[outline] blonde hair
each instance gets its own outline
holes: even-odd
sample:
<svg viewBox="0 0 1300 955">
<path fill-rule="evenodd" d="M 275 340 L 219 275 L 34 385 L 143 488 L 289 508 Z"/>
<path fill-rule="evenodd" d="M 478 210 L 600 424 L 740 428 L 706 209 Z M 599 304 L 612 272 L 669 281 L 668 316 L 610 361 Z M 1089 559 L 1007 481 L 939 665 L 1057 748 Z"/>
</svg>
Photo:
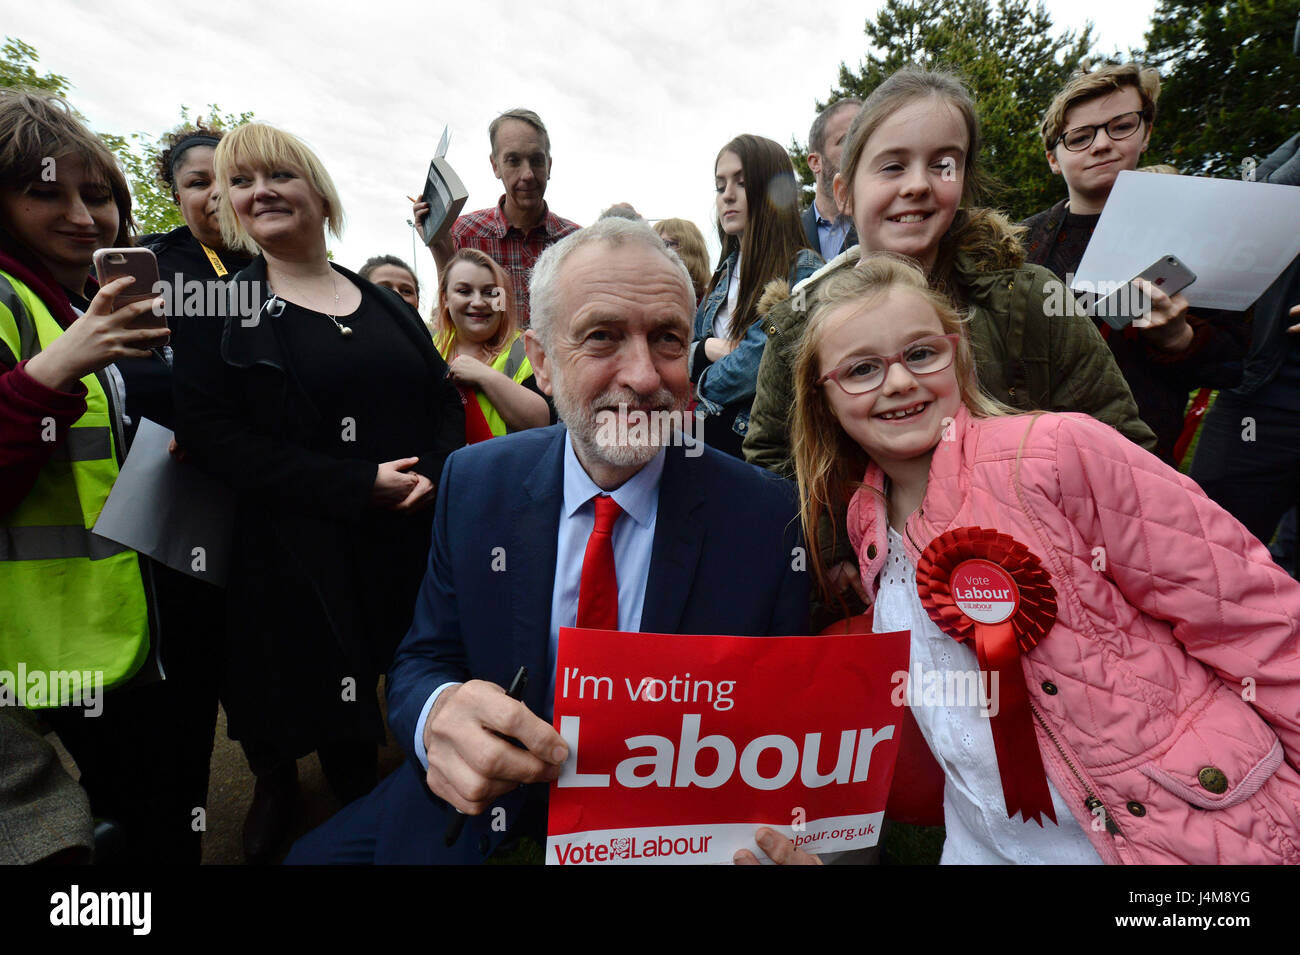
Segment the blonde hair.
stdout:
<svg viewBox="0 0 1300 955">
<path fill-rule="evenodd" d="M 244 250 L 256 256 L 260 250 L 239 220 L 228 197 L 230 178 L 236 171 L 253 169 L 274 170 L 287 168 L 302 175 L 313 187 L 324 203 L 325 222 L 334 238 L 341 238 L 344 222 L 343 208 L 334 183 L 317 156 L 303 141 L 291 134 L 265 123 L 255 122 L 242 125 L 225 135 L 217 145 L 214 156 L 214 174 L 221 190 L 218 217 L 223 240 L 228 248 Z"/>
<path fill-rule="evenodd" d="M 849 437 L 831 411 L 824 389 L 835 384 L 816 384 L 822 373 L 819 348 L 830 315 L 849 303 L 867 311 L 894 289 L 906 290 L 920 298 L 936 312 L 945 334 L 960 334 L 954 362 L 960 398 L 974 417 L 995 417 L 1017 412 L 988 397 L 979 387 L 972 350 L 966 330 L 968 319 L 954 309 L 948 298 L 931 288 L 923 271 L 905 257 L 885 252 L 864 257 L 856 268 L 842 268 L 828 275 L 817 288 L 817 298 L 798 348 L 794 370 L 794 407 L 792 442 L 805 539 L 809 541 L 814 575 L 828 602 L 838 596 L 830 588 L 817 539 L 823 519 L 843 509 L 861 484 L 870 460 L 868 453 Z"/>
<path fill-rule="evenodd" d="M 513 286 L 504 269 L 495 259 L 478 249 L 467 247 L 456 251 L 440 273 L 437 306 L 431 320 L 431 326 L 437 348 L 450 358 L 456 343 L 457 330 L 450 313 L 448 302 L 448 290 L 451 271 L 457 263 L 466 262 L 489 270 L 492 274 L 495 285 L 499 288 L 504 306 L 496 332 L 485 344 L 490 364 L 519 334 L 517 311 L 514 304 Z"/>
<path fill-rule="evenodd" d="M 1052 151 L 1065 131 L 1065 115 L 1074 105 L 1130 86 L 1137 90 L 1142 104 L 1141 112 L 1149 128 L 1154 124 L 1161 80 L 1157 71 L 1134 63 L 1123 64 L 1109 64 L 1091 71 L 1086 68 L 1076 73 L 1050 103 L 1042 121 L 1040 129 L 1045 148 L 1048 152 Z"/>
<path fill-rule="evenodd" d="M 662 238 L 674 240 L 677 244 L 675 251 L 690 273 L 697 303 L 703 296 L 705 288 L 710 278 L 710 266 L 706 243 L 703 235 L 693 222 L 680 218 L 662 219 L 654 225 L 654 229 Z"/>
</svg>

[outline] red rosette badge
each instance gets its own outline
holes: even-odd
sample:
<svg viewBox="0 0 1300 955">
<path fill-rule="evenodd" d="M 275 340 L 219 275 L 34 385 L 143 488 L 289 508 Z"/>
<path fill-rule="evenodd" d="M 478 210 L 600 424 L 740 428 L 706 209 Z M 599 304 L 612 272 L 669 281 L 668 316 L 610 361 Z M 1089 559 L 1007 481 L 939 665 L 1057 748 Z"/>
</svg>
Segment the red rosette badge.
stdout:
<svg viewBox="0 0 1300 955">
<path fill-rule="evenodd" d="M 959 527 L 931 541 L 917 564 L 917 585 L 921 602 L 935 623 L 957 641 L 975 647 L 980 668 L 998 688 L 998 704 L 990 721 L 1008 817 L 1021 813 L 1024 820 L 1041 823 L 1043 814 L 1056 823 L 1019 657 L 1045 637 L 1055 622 L 1057 610 L 1054 589 L 1038 558 L 1012 536 L 979 527 Z"/>
</svg>

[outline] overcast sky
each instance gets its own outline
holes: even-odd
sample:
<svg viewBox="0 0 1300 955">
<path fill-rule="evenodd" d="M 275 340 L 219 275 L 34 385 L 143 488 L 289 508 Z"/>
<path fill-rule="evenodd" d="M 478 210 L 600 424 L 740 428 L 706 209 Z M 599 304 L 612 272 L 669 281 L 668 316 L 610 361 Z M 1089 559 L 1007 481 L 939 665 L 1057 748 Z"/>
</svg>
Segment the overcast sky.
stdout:
<svg viewBox="0 0 1300 955">
<path fill-rule="evenodd" d="M 456 2 L 245 0 L 144 2 L 140 0 L 43 0 L 8 4 L 0 31 L 37 47 L 40 71 L 68 76 L 72 102 L 100 132 L 157 134 L 178 123 L 180 106 L 251 112 L 304 138 L 317 151 L 339 188 L 349 223 L 342 242 L 331 242 L 336 260 L 353 269 L 373 253 L 413 256 L 407 194 L 417 194 L 444 124 L 453 134 L 448 157 L 469 189 L 468 211 L 495 203 L 501 192 L 488 163 L 487 125 L 498 112 L 521 105 L 539 112 L 550 132 L 554 165 L 546 199 L 554 212 L 586 225 L 611 203 L 626 200 L 650 218 L 690 217 L 713 240 L 713 162 L 721 145 L 740 133 L 757 133 L 787 145 L 793 136 L 804 143 L 816 100 L 828 98 L 842 61 L 855 68 L 867 52 L 863 25 L 881 3 L 837 0 L 583 0 L 576 2 L 481 0 Z M 1156 0 L 1048 1 L 1046 5 L 1058 29 L 1080 29 L 1090 16 L 1103 54 L 1141 45 Z M 427 250 L 416 255 L 426 315 L 435 274 Z"/>
</svg>

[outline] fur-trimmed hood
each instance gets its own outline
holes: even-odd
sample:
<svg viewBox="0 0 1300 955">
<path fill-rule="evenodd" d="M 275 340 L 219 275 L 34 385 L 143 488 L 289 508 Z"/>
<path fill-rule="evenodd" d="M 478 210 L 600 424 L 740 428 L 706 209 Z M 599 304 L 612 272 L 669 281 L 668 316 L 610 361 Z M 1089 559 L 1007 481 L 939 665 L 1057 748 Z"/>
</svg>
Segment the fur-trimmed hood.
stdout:
<svg viewBox="0 0 1300 955">
<path fill-rule="evenodd" d="M 958 285 L 969 287 L 980 273 L 993 273 L 1020 268 L 1025 263 L 1025 250 L 1022 240 L 1027 230 L 1013 223 L 1001 213 L 990 209 L 959 209 L 941 247 L 941 259 L 948 257 Z M 794 291 L 815 285 L 826 275 L 846 265 L 855 265 L 861 257 L 861 246 L 855 246 L 838 255 L 794 287 Z M 765 288 L 758 304 L 758 315 L 768 317 L 777 306 L 791 297 L 791 290 L 782 282 L 775 280 Z M 940 284 L 948 284 L 953 280 L 948 276 L 939 276 Z"/>
</svg>

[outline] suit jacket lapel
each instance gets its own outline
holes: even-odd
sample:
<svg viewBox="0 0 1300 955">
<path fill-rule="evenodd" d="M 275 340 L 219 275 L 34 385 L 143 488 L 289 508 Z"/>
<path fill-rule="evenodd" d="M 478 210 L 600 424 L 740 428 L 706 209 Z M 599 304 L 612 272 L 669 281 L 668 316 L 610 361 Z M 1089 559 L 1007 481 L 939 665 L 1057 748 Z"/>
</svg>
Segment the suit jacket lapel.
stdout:
<svg viewBox="0 0 1300 955">
<path fill-rule="evenodd" d="M 691 591 L 706 529 L 701 511 L 704 503 L 704 493 L 681 447 L 669 447 L 660 486 L 658 509 L 651 560 L 640 630 L 651 633 L 678 633 Z"/>
<path fill-rule="evenodd" d="M 801 217 L 805 233 L 811 248 L 820 254 L 820 249 L 819 238 L 816 220 L 816 213 L 812 204 L 810 204 Z"/>
<path fill-rule="evenodd" d="M 548 666 L 550 616 L 556 568 L 556 551 L 563 494 L 564 443 L 568 432 L 563 427 L 554 429 L 554 437 L 524 480 L 513 509 L 510 547 L 506 552 L 507 570 L 512 576 L 511 636 L 516 665 L 528 666 L 529 680 L 525 699 L 533 713 L 545 712 L 544 698 L 550 678 Z"/>
<path fill-rule="evenodd" d="M 855 226 L 850 225 L 847 233 L 837 254 L 841 254 L 851 248 L 859 244 Z"/>
</svg>

